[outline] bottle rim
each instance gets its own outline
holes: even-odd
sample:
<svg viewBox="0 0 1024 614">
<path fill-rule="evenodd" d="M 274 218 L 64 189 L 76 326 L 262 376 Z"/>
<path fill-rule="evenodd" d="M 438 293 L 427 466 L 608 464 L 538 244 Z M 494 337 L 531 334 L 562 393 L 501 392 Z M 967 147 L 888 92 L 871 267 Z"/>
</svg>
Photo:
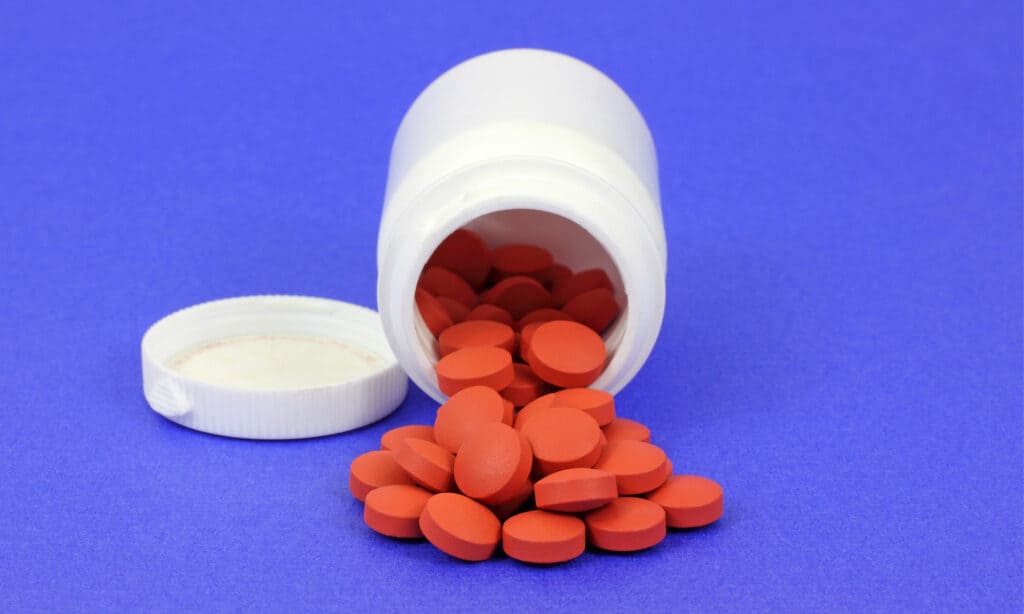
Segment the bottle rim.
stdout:
<svg viewBox="0 0 1024 614">
<path fill-rule="evenodd" d="M 628 303 L 605 341 L 610 350 L 608 366 L 593 386 L 615 393 L 631 380 L 652 350 L 659 331 L 665 304 L 665 256 L 657 247 L 664 246 L 663 229 L 660 242 L 635 209 L 639 205 L 628 200 L 611 185 L 581 168 L 551 159 L 521 156 L 483 161 L 441 178 L 405 203 L 394 203 L 390 223 L 382 223 L 379 248 L 378 305 L 388 340 L 402 366 L 417 385 L 438 402 L 444 399 L 432 374 L 437 352 L 428 352 L 435 341 L 414 310 L 414 291 L 420 272 L 435 247 L 453 231 L 482 216 L 511 209 L 524 209 L 542 211 L 563 217 L 584 229 L 604 248 L 620 273 Z"/>
</svg>

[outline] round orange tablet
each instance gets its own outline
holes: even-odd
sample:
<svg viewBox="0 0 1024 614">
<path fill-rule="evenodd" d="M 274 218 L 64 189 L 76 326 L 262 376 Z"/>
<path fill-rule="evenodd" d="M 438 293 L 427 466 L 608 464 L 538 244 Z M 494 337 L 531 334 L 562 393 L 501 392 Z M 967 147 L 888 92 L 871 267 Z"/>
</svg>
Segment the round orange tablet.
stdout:
<svg viewBox="0 0 1024 614">
<path fill-rule="evenodd" d="M 648 500 L 634 497 L 620 497 L 603 507 L 588 513 L 584 518 L 587 529 L 587 539 L 591 545 L 605 550 L 623 552 L 636 551 L 649 548 L 661 542 L 666 535 L 666 512 L 658 505 Z"/>
<path fill-rule="evenodd" d="M 497 280 L 516 275 L 525 275 L 533 277 L 540 281 L 546 280 L 549 276 L 550 270 L 553 265 L 553 257 L 549 251 L 538 246 L 522 244 L 512 244 L 495 248 L 491 253 L 493 269 L 492 276 Z"/>
<path fill-rule="evenodd" d="M 436 297 L 446 296 L 459 302 L 471 309 L 477 305 L 479 300 L 472 286 L 460 276 L 440 266 L 430 266 L 423 271 L 418 284 Z"/>
<path fill-rule="evenodd" d="M 427 266 L 441 266 L 458 274 L 475 288 L 481 287 L 488 277 L 490 270 L 490 251 L 485 242 L 477 235 L 471 231 L 464 229 L 458 229 L 441 242 L 427 262 Z"/>
<path fill-rule="evenodd" d="M 595 468 L 572 468 L 553 473 L 538 481 L 534 486 L 534 493 L 537 507 L 546 510 L 571 513 L 582 512 L 598 508 L 610 502 L 618 497 L 616 478 L 613 474 Z"/>
<path fill-rule="evenodd" d="M 615 407 L 613 395 L 602 390 L 589 388 L 567 388 L 557 392 L 556 397 L 558 404 L 580 409 L 592 417 L 602 427 L 608 425 L 615 417 Z"/>
<path fill-rule="evenodd" d="M 411 437 L 412 438 L 421 439 L 434 442 L 433 430 L 433 426 L 412 424 L 398 427 L 392 429 L 383 434 L 381 438 L 381 448 L 385 450 L 395 450 L 403 439 Z"/>
<path fill-rule="evenodd" d="M 723 512 L 723 489 L 717 482 L 703 477 L 691 475 L 677 475 L 669 478 L 664 485 L 647 495 L 648 499 L 665 509 L 668 526 L 675 528 L 694 528 L 708 525 L 719 519 Z"/>
<path fill-rule="evenodd" d="M 546 564 L 567 562 L 582 554 L 586 545 L 586 528 L 583 521 L 574 516 L 554 513 L 541 510 L 532 510 L 515 515 L 504 522 L 502 530 L 502 542 L 504 551 L 509 557 L 524 562 Z"/>
<path fill-rule="evenodd" d="M 394 453 L 396 461 L 416 483 L 436 493 L 451 489 L 454 458 L 450 452 L 435 443 L 419 439 L 408 438 L 403 440 Z"/>
<path fill-rule="evenodd" d="M 600 334 L 615 320 L 619 313 L 620 309 L 611 292 L 608 288 L 597 288 L 580 294 L 573 298 L 562 307 L 563 311 L 575 320 L 584 324 Z"/>
<path fill-rule="evenodd" d="M 469 561 L 481 561 L 491 557 L 501 538 L 501 523 L 493 513 L 483 505 L 463 495 L 454 493 L 439 493 L 428 500 L 419 521 L 421 531 L 428 541 L 440 550 L 453 557 Z"/>
<path fill-rule="evenodd" d="M 535 413 L 541 412 L 545 409 L 553 406 L 555 402 L 555 393 L 548 393 L 537 398 L 523 407 L 515 417 L 514 427 L 518 430 L 522 429 L 528 419 Z"/>
<path fill-rule="evenodd" d="M 502 396 L 512 402 L 514 406 L 522 407 L 534 400 L 545 390 L 546 384 L 536 376 L 528 365 L 517 363 L 513 365 L 515 373 L 513 381 L 508 387 L 501 391 Z"/>
<path fill-rule="evenodd" d="M 527 362 L 541 379 L 557 386 L 566 387 L 586 387 L 598 378 L 605 366 L 606 351 L 604 343 L 599 335 L 584 325 L 568 321 L 550 321 L 542 324 L 533 332 L 529 342 Z"/>
<path fill-rule="evenodd" d="M 578 409 L 562 407 L 551 407 L 533 414 L 520 430 L 530 442 L 539 473 L 545 475 L 568 468 L 593 466 L 601 454 L 600 429 L 592 418 Z"/>
<path fill-rule="evenodd" d="M 574 274 L 553 286 L 552 295 L 553 303 L 560 306 L 565 304 L 580 294 L 599 288 L 612 289 L 612 284 L 607 274 L 603 269 L 596 268 L 582 271 Z"/>
<path fill-rule="evenodd" d="M 663 450 L 650 443 L 638 441 L 615 441 L 606 445 L 594 467 L 615 474 L 619 494 L 624 495 L 643 494 L 654 490 L 666 482 L 666 466 L 667 459 Z"/>
<path fill-rule="evenodd" d="M 431 493 L 416 486 L 408 485 L 390 485 L 375 489 L 367 495 L 364 510 L 364 520 L 370 528 L 383 535 L 400 538 L 419 538 L 423 535 L 419 527 L 419 518 L 427 502 L 432 497 Z"/>
<path fill-rule="evenodd" d="M 527 276 L 518 275 L 503 279 L 485 293 L 484 298 L 486 302 L 500 307 L 508 311 L 514 319 L 518 319 L 535 310 L 546 307 L 550 304 L 550 295 L 546 288 L 535 279 Z"/>
<path fill-rule="evenodd" d="M 444 307 L 437 299 L 425 290 L 421 288 L 417 288 L 415 292 L 415 301 L 417 309 L 425 324 L 430 331 L 435 337 L 439 336 L 442 331 L 454 323 Z"/>
<path fill-rule="evenodd" d="M 506 349 L 491 347 L 470 347 L 455 351 L 441 358 L 436 365 L 439 389 L 445 394 L 452 395 L 461 390 L 472 386 L 483 385 L 498 391 L 508 386 L 514 378 L 514 369 L 511 355 Z"/>
<path fill-rule="evenodd" d="M 438 338 L 440 355 L 444 356 L 460 349 L 471 347 L 500 347 L 511 353 L 515 346 L 515 335 L 513 329 L 507 325 L 496 322 L 484 320 L 473 320 L 462 322 L 449 327 L 442 332 Z"/>
<path fill-rule="evenodd" d="M 458 323 L 464 321 L 470 310 L 465 305 L 454 299 L 444 296 L 436 296 L 436 300 L 440 303 L 454 323 Z"/>
<path fill-rule="evenodd" d="M 488 320 L 502 323 L 512 327 L 513 319 L 511 314 L 506 310 L 492 304 L 482 303 L 470 310 L 464 319 L 467 320 Z"/>
<path fill-rule="evenodd" d="M 636 421 L 624 418 L 616 418 L 602 428 L 609 442 L 630 440 L 641 441 L 649 441 L 651 433 L 648 427 Z"/>
<path fill-rule="evenodd" d="M 412 484 L 413 480 L 399 464 L 394 454 L 387 450 L 378 450 L 365 453 L 355 458 L 350 465 L 349 480 L 349 488 L 357 500 L 364 501 L 368 493 L 373 489 L 388 485 L 401 484 Z"/>
<path fill-rule="evenodd" d="M 487 505 L 494 505 L 507 501 L 522 491 L 529 478 L 533 458 L 529 443 L 521 433 L 502 422 L 480 426 L 464 442 L 455 458 L 454 469 L 454 481 L 462 493 Z"/>
<path fill-rule="evenodd" d="M 471 386 L 454 394 L 437 409 L 433 431 L 436 442 L 451 453 L 456 454 L 467 438 L 484 425 L 503 422 L 506 411 L 502 397 L 494 390 L 485 386 Z"/>
<path fill-rule="evenodd" d="M 526 314 L 517 321 L 515 325 L 516 330 L 520 330 L 527 325 L 536 322 L 542 322 L 562 320 L 573 320 L 570 316 L 561 310 L 553 308 L 546 307 L 534 310 Z"/>
</svg>

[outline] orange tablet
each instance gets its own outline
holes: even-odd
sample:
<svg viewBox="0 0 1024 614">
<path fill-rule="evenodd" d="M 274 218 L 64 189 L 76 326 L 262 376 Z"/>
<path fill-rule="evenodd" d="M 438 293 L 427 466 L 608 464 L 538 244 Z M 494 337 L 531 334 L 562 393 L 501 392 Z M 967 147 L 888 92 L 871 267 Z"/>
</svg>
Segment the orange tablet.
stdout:
<svg viewBox="0 0 1024 614">
<path fill-rule="evenodd" d="M 441 266 L 459 275 L 475 288 L 481 287 L 487 279 L 490 271 L 490 251 L 486 243 L 474 232 L 464 229 L 460 229 L 455 231 L 442 241 L 428 260 L 427 266 Z"/>
<path fill-rule="evenodd" d="M 587 511 L 601 507 L 612 501 L 618 497 L 617 485 L 615 475 L 608 472 L 592 468 L 572 468 L 553 473 L 538 481 L 533 487 L 537 508 L 553 511 L 574 513 Z"/>
<path fill-rule="evenodd" d="M 452 453 L 456 453 L 468 437 L 481 427 L 487 424 L 503 422 L 506 411 L 502 397 L 494 390 L 485 386 L 473 386 L 455 393 L 437 410 L 433 429 L 434 437 L 438 444 Z"/>
<path fill-rule="evenodd" d="M 501 423 L 492 423 L 480 427 L 467 438 L 456 455 L 454 466 L 454 478 L 459 490 L 464 494 L 487 505 L 495 505 L 507 501 L 522 492 L 529 478 L 533 457 L 530 445 L 525 436 L 508 425 Z"/>
<path fill-rule="evenodd" d="M 536 374 L 542 379 L 554 385 L 565 387 L 585 387 L 595 381 L 605 367 L 606 351 L 604 343 L 600 336 L 589 328 L 579 323 L 567 321 L 550 321 L 542 324 L 533 332 L 529 342 L 527 361 Z"/>
<path fill-rule="evenodd" d="M 502 542 L 504 551 L 509 557 L 524 562 L 544 564 L 563 563 L 578 557 L 586 548 L 586 526 L 578 517 L 539 510 L 532 510 L 512 516 L 504 522 L 502 532 Z"/>
<path fill-rule="evenodd" d="M 588 513 L 584 518 L 587 530 L 587 541 L 595 547 L 611 551 L 626 552 L 646 549 L 660 543 L 666 535 L 666 518 L 664 510 L 657 504 L 645 499 L 630 497 L 620 497 L 603 507 Z"/>
<path fill-rule="evenodd" d="M 706 526 L 718 520 L 723 514 L 723 489 L 717 482 L 703 477 L 691 475 L 677 475 L 669 478 L 664 485 L 649 494 L 647 498 L 661 506 L 666 512 L 668 526 L 675 528 L 692 528 Z"/>
<path fill-rule="evenodd" d="M 440 493 L 430 498 L 424 508 L 419 521 L 421 531 L 428 541 L 440 550 L 453 557 L 468 561 L 481 561 L 491 557 L 501 539 L 501 522 L 488 508 L 466 496 L 455 493 Z"/>
<path fill-rule="evenodd" d="M 419 527 L 419 518 L 427 502 L 433 494 L 416 486 L 408 485 L 391 485 L 375 489 L 367 495 L 364 510 L 364 520 L 370 528 L 383 535 L 399 538 L 421 538 L 422 533 Z"/>
<path fill-rule="evenodd" d="M 592 418 L 578 409 L 562 407 L 550 407 L 531 416 L 520 430 L 530 442 L 539 474 L 546 475 L 564 469 L 576 467 L 592 467 L 601 455 L 600 429 Z"/>
<path fill-rule="evenodd" d="M 357 500 L 364 501 L 367 494 L 373 489 L 388 485 L 401 484 L 412 484 L 413 480 L 398 463 L 393 452 L 386 450 L 378 450 L 364 453 L 353 460 L 350 466 L 349 479 L 349 489 Z"/>
<path fill-rule="evenodd" d="M 452 395 L 468 387 L 480 385 L 489 387 L 495 390 L 501 390 L 511 384 L 514 378 L 514 369 L 511 355 L 506 349 L 490 347 L 470 347 L 455 351 L 441 358 L 435 366 L 440 390 L 445 394 Z"/>
</svg>

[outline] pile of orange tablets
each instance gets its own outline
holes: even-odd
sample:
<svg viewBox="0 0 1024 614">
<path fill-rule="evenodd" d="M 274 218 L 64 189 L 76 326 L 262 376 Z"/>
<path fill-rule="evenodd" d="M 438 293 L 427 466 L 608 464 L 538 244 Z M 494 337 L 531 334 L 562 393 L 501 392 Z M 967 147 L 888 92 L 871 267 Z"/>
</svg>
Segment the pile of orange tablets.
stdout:
<svg viewBox="0 0 1024 614">
<path fill-rule="evenodd" d="M 436 369 L 439 388 L 450 398 L 439 408 L 433 425 L 407 425 L 390 430 L 381 438 L 381 449 L 358 456 L 350 465 L 349 488 L 364 505 L 364 520 L 371 529 L 392 538 L 425 539 L 448 555 L 468 561 L 487 560 L 500 546 L 508 557 L 530 563 L 561 563 L 577 558 L 587 547 L 626 553 L 652 547 L 664 539 L 668 528 L 690 529 L 714 523 L 723 512 L 723 490 L 715 481 L 692 475 L 677 475 L 663 450 L 650 442 L 650 431 L 638 422 L 618 417 L 612 394 L 589 387 L 603 371 L 606 358 L 602 333 L 620 313 L 608 274 L 598 268 L 575 273 L 555 262 L 548 251 L 532 245 L 508 245 L 490 249 L 480 237 L 467 230 L 458 230 L 441 243 L 426 265 L 416 292 L 417 309 L 436 340 L 440 357 Z"/>
</svg>

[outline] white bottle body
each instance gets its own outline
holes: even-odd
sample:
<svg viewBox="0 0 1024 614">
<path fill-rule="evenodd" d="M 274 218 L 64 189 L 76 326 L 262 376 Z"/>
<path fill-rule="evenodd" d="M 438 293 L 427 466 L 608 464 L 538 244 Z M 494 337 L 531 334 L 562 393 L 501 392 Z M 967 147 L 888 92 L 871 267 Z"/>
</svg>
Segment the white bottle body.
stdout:
<svg viewBox="0 0 1024 614">
<path fill-rule="evenodd" d="M 415 310 L 414 291 L 422 268 L 437 245 L 451 232 L 465 226 L 481 234 L 491 246 L 521 242 L 541 245 L 574 271 L 601 266 L 609 272 L 623 313 L 604 336 L 609 352 L 608 367 L 593 386 L 615 393 L 630 381 L 648 357 L 659 332 L 665 305 L 666 246 L 659 199 L 656 156 L 651 135 L 639 111 L 616 84 L 588 64 L 554 52 L 520 49 L 495 52 L 468 60 L 440 76 L 417 98 L 403 120 L 394 140 L 378 246 L 378 307 L 388 340 L 401 365 L 419 387 L 438 400 L 444 399 L 435 379 L 436 344 Z"/>
</svg>

